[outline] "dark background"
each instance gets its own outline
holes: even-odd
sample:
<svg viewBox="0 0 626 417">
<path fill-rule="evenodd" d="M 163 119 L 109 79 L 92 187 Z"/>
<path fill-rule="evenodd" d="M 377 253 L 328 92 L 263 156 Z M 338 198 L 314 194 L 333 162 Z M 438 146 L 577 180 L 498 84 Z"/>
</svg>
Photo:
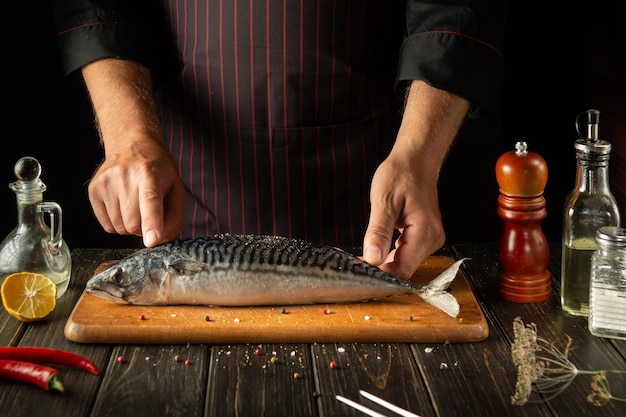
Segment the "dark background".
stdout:
<svg viewBox="0 0 626 417">
<path fill-rule="evenodd" d="M 545 193 L 548 215 L 541 226 L 549 240 L 559 241 L 561 237 L 562 207 L 566 195 L 574 185 L 575 165 L 573 143 L 577 136 L 573 123 L 578 114 L 590 108 L 601 110 L 600 136 L 613 144 L 611 163 L 611 186 L 622 209 L 626 203 L 626 122 L 626 59 L 624 55 L 626 36 L 626 7 L 621 0 L 584 1 L 570 2 L 568 11 L 543 9 L 537 2 L 509 2 L 504 54 L 507 71 L 499 113 L 478 121 L 467 121 L 447 159 L 440 180 L 441 207 L 449 243 L 498 241 L 503 222 L 497 215 L 498 185 L 495 178 L 495 162 L 502 153 L 513 149 L 517 140 L 527 141 L 530 150 L 542 155 L 548 164 L 549 176 Z M 63 234 L 70 248 L 85 247 L 128 247 L 136 245 L 136 239 L 106 234 L 96 220 L 88 201 L 86 184 L 102 157 L 88 99 L 80 77 L 64 77 L 57 53 L 51 0 L 23 1 L 5 3 L 1 17 L 2 94 L 3 108 L 0 112 L 0 124 L 3 128 L 3 149 L 0 153 L 0 200 L 3 206 L 0 224 L 0 239 L 16 226 L 15 195 L 7 186 L 14 181 L 13 166 L 20 157 L 27 155 L 37 158 L 43 166 L 42 178 L 48 187 L 44 200 L 59 202 L 63 208 Z"/>
</svg>

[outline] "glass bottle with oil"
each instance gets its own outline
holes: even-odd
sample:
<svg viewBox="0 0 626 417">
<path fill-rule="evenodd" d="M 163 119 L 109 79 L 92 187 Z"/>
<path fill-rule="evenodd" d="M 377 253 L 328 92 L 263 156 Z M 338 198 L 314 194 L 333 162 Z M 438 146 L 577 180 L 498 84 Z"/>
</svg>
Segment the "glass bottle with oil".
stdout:
<svg viewBox="0 0 626 417">
<path fill-rule="evenodd" d="M 66 292 L 70 280 L 71 270 L 71 258 L 68 246 L 62 237 L 62 214 L 61 207 L 57 203 L 43 201 L 43 193 L 46 189 L 46 185 L 40 180 L 41 166 L 35 158 L 27 156 L 19 159 L 13 169 L 18 180 L 8 185 L 16 194 L 17 204 L 18 224 L 5 238 L 0 245 L 0 284 L 8 274 L 16 272 L 28 272 L 39 273 L 50 278 L 57 288 L 57 298 Z M 46 218 L 50 219 L 50 225 L 45 222 Z"/>
<path fill-rule="evenodd" d="M 596 249 L 595 236 L 598 229 L 604 226 L 620 227 L 620 215 L 617 203 L 609 188 L 609 160 L 611 149 L 611 143 L 598 139 L 599 111 L 591 109 L 585 112 L 587 116 L 587 137 L 576 141 L 574 146 L 576 152 L 577 166 L 575 187 L 568 195 L 565 201 L 563 224 L 561 285 L 561 299 L 562 309 L 569 314 L 579 316 L 587 316 L 589 311 L 589 299 L 591 264 L 591 257 Z M 578 118 L 576 125 L 578 131 Z"/>
</svg>

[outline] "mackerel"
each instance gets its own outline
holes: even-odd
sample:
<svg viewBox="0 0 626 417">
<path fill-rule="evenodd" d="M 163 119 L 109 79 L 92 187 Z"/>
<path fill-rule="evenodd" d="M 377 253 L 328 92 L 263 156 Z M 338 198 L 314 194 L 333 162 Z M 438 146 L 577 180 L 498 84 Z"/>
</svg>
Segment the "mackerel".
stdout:
<svg viewBox="0 0 626 417">
<path fill-rule="evenodd" d="M 343 250 L 327 246 L 319 246 L 305 241 L 274 236 L 256 235 L 218 235 L 207 237 L 168 242 L 158 246 L 139 250 L 92 277 L 87 283 L 86 290 L 89 294 L 121 304 L 150 305 L 175 305 L 180 304 L 230 306 L 283 305 L 329 303 L 350 303 L 416 293 L 424 300 L 453 317 L 458 315 L 459 305 L 455 297 L 447 291 L 464 259 L 458 261 L 426 285 L 420 286 L 392 275 Z"/>
</svg>

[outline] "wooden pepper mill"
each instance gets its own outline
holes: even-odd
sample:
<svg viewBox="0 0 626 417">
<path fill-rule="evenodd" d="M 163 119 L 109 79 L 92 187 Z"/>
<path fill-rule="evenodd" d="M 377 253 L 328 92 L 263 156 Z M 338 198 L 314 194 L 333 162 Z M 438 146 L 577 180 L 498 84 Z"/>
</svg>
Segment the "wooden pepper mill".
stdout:
<svg viewBox="0 0 626 417">
<path fill-rule="evenodd" d="M 505 221 L 499 244 L 498 257 L 500 266 L 498 276 L 499 292 L 504 299 L 520 303 L 545 301 L 551 296 L 551 279 L 548 269 L 550 254 L 548 242 L 541 228 L 541 221 L 547 216 L 546 203 L 543 193 L 547 180 L 547 164 L 540 155 L 528 151 L 526 142 L 517 141 L 516 150 L 507 152 L 500 156 L 496 164 L 496 178 L 500 188 L 498 215 Z"/>
</svg>

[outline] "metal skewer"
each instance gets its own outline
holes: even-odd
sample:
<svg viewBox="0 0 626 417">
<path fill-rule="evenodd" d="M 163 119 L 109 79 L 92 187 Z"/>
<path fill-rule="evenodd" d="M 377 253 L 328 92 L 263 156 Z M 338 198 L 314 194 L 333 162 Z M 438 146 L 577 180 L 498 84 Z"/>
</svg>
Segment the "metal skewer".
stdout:
<svg viewBox="0 0 626 417">
<path fill-rule="evenodd" d="M 394 412 L 395 413 L 404 417 L 420 417 L 420 416 L 409 411 L 401 408 L 386 401 L 374 395 L 360 389 L 359 393 L 366 398 Z M 360 404 L 339 395 L 336 395 L 336 399 L 368 415 L 372 417 L 386 417 L 386 416 Z"/>
</svg>

